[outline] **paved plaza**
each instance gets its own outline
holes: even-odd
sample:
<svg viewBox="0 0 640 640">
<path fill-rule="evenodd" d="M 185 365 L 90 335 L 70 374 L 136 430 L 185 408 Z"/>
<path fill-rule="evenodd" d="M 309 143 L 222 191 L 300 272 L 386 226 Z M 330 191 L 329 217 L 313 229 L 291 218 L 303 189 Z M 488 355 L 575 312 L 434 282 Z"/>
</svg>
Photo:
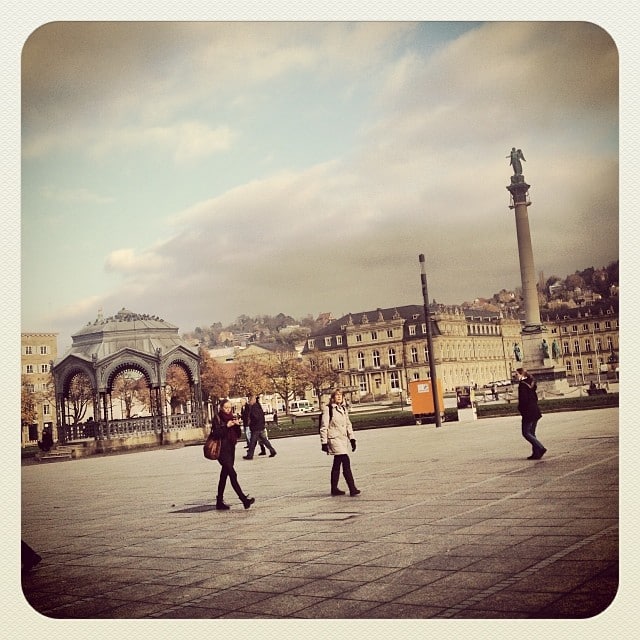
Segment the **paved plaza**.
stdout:
<svg viewBox="0 0 640 640">
<path fill-rule="evenodd" d="M 42 563 L 22 579 L 26 601 L 45 618 L 296 619 L 572 619 L 576 625 L 602 625 L 619 613 L 618 582 L 618 409 L 602 409 L 544 415 L 537 432 L 549 451 L 541 461 L 527 461 L 530 450 L 520 434 L 518 418 L 506 417 L 474 421 L 358 431 L 352 466 L 361 496 L 329 496 L 330 458 L 322 453 L 317 435 L 273 440 L 279 455 L 243 461 L 244 443 L 238 443 L 236 466 L 242 488 L 257 501 L 246 511 L 228 486 L 225 498 L 233 507 L 224 513 L 214 509 L 219 464 L 204 459 L 200 445 L 22 466 L 22 536 L 43 557 Z M 35 617 L 25 601 L 21 615 Z"/>
</svg>

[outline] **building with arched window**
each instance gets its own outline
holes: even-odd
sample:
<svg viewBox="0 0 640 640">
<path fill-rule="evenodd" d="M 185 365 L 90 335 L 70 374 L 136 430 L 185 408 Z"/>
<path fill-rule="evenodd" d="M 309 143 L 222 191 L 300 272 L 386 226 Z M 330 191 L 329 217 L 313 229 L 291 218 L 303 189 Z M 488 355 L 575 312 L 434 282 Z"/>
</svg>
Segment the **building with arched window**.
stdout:
<svg viewBox="0 0 640 640">
<path fill-rule="evenodd" d="M 331 322 L 308 338 L 302 352 L 303 358 L 325 362 L 340 373 L 340 384 L 365 400 L 398 395 L 407 390 L 409 381 L 430 378 L 430 373 L 427 347 L 427 330 L 423 306 L 408 305 L 347 315 Z M 444 389 L 451 391 L 460 385 L 481 384 L 509 378 L 516 365 L 514 346 L 520 342 L 521 323 L 516 317 L 505 317 L 502 313 L 433 304 L 430 309 L 435 364 Z"/>
</svg>

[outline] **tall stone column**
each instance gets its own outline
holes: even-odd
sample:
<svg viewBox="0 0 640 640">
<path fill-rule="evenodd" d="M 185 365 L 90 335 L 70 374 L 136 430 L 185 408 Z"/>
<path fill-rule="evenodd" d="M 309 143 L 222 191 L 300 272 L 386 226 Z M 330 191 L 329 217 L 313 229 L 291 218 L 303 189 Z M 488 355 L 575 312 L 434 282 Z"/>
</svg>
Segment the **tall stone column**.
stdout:
<svg viewBox="0 0 640 640">
<path fill-rule="evenodd" d="M 525 317 L 521 334 L 522 348 L 517 357 L 521 359 L 515 365 L 524 367 L 536 377 L 540 388 L 560 395 L 569 391 L 566 376 L 566 370 L 560 358 L 556 358 L 552 344 L 560 338 L 551 335 L 541 322 L 537 286 L 537 276 L 535 268 L 528 215 L 528 208 L 531 204 L 528 193 L 530 185 L 526 182 L 523 174 L 521 161 L 525 160 L 521 150 L 513 148 L 509 157 L 515 174 L 511 176 L 511 184 L 506 187 L 511 195 L 510 209 L 515 210 L 515 217 Z"/>
<path fill-rule="evenodd" d="M 511 179 L 511 184 L 507 188 L 512 196 L 511 209 L 515 209 L 515 217 L 520 267 L 521 279 L 525 310 L 525 322 L 524 331 L 540 331 L 541 323 L 538 300 L 537 283 L 537 278 L 535 269 L 527 208 L 532 204 L 528 198 L 528 192 L 529 186 L 522 175 L 514 175 Z"/>
</svg>

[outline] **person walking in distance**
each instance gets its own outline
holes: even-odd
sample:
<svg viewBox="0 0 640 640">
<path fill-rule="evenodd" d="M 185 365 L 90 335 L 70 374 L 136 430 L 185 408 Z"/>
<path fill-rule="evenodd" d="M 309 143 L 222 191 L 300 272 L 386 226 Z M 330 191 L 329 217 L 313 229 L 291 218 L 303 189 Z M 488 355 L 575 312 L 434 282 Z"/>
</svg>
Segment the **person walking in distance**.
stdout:
<svg viewBox="0 0 640 640">
<path fill-rule="evenodd" d="M 243 456 L 243 459 L 249 460 L 253 459 L 254 451 L 257 443 L 259 442 L 261 447 L 266 447 L 270 452 L 269 457 L 274 457 L 277 453 L 268 439 L 266 433 L 266 422 L 264 412 L 259 402 L 259 396 L 253 396 L 250 398 L 249 421 L 249 425 L 251 433 L 251 437 L 248 451 L 246 456 Z"/>
<path fill-rule="evenodd" d="M 218 460 L 221 467 L 217 493 L 216 510 L 229 510 L 229 505 L 225 504 L 223 498 L 228 477 L 233 488 L 243 504 L 244 508 L 248 509 L 255 501 L 254 497 L 249 498 L 241 489 L 234 466 L 235 456 L 235 449 L 237 441 L 241 434 L 240 428 L 241 420 L 233 416 L 231 400 L 225 399 L 220 402 L 218 416 L 218 425 L 221 430 L 221 448 Z"/>
<path fill-rule="evenodd" d="M 344 495 L 345 491 L 340 490 L 338 486 L 341 468 L 351 496 L 357 496 L 361 491 L 356 487 L 351 468 L 348 452 L 350 448 L 353 453 L 356 449 L 356 442 L 353 429 L 343 397 L 343 390 L 337 389 L 332 393 L 329 403 L 324 407 L 321 419 L 320 428 L 321 450 L 326 453 L 333 456 L 333 462 L 331 472 L 331 495 Z"/>
<path fill-rule="evenodd" d="M 242 419 L 244 434 L 245 434 L 246 444 L 245 448 L 248 450 L 250 446 L 251 438 L 250 416 L 251 406 L 251 400 L 249 396 L 242 406 L 240 414 Z M 260 448 L 260 455 L 266 455 L 266 450 L 264 444 L 261 442 L 259 442 Z"/>
<path fill-rule="evenodd" d="M 522 435 L 532 446 L 532 455 L 528 459 L 536 460 L 541 459 L 547 450 L 540 441 L 536 438 L 536 429 L 538 421 L 542 416 L 538 405 L 537 388 L 537 384 L 532 375 L 527 372 L 524 368 L 517 368 L 517 373 L 519 381 L 518 390 L 518 410 L 522 417 Z"/>
</svg>

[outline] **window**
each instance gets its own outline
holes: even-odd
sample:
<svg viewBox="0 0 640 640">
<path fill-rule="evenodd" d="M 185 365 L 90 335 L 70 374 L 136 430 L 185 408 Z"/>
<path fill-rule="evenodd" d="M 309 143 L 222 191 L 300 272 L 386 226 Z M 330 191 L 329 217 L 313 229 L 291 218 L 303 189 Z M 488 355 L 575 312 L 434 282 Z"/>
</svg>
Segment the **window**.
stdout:
<svg viewBox="0 0 640 640">
<path fill-rule="evenodd" d="M 414 380 L 418 380 L 420 379 L 420 375 L 419 372 L 414 372 L 413 374 L 413 378 Z"/>
<path fill-rule="evenodd" d="M 573 325 L 572 328 L 572 332 L 577 333 L 578 331 L 578 327 L 577 325 Z"/>
<path fill-rule="evenodd" d="M 410 325 L 409 328 L 409 335 L 411 336 L 415 336 L 416 334 L 416 326 L 414 325 Z"/>
<path fill-rule="evenodd" d="M 388 352 L 389 361 L 389 365 L 391 366 L 395 366 L 396 364 L 396 352 L 394 348 L 390 348 Z"/>
<path fill-rule="evenodd" d="M 393 338 L 393 329 L 387 329 L 387 337 L 389 338 Z"/>
<path fill-rule="evenodd" d="M 611 321 L 607 320 L 606 322 L 605 320 L 605 329 L 609 330 L 610 328 L 611 330 Z"/>
<path fill-rule="evenodd" d="M 596 347 L 596 351 L 601 351 L 602 349 L 602 342 L 601 338 L 596 338 L 595 343 Z"/>
<path fill-rule="evenodd" d="M 341 354 L 339 357 L 338 355 L 338 369 L 340 370 L 344 370 L 344 358 Z"/>
<path fill-rule="evenodd" d="M 562 329 L 563 333 L 568 333 L 568 328 L 567 326 L 563 326 Z"/>
<path fill-rule="evenodd" d="M 372 355 L 373 359 L 373 366 L 376 368 L 380 368 L 380 353 L 378 350 L 374 350 Z"/>
<path fill-rule="evenodd" d="M 361 392 L 366 393 L 367 391 L 367 387 L 366 378 L 364 375 L 360 375 L 359 378 L 359 388 Z"/>
<path fill-rule="evenodd" d="M 576 367 L 577 371 L 582 371 L 582 363 L 580 359 L 576 359 Z"/>
<path fill-rule="evenodd" d="M 567 372 L 571 372 L 572 368 L 572 364 L 570 360 L 567 360 L 565 363 L 565 365 Z"/>
<path fill-rule="evenodd" d="M 32 346 L 28 345 L 26 346 L 25 347 L 25 355 L 32 355 L 33 353 L 33 351 Z"/>
<path fill-rule="evenodd" d="M 568 341 L 564 341 L 563 344 L 563 352 L 565 355 L 569 355 L 570 353 L 570 346 Z"/>
<path fill-rule="evenodd" d="M 41 373 L 47 373 L 49 370 L 49 364 L 42 364 L 41 363 L 40 368 Z"/>
<path fill-rule="evenodd" d="M 414 363 L 418 363 L 418 351 L 417 347 L 413 346 L 411 348 L 411 362 Z"/>
<path fill-rule="evenodd" d="M 608 337 L 607 338 L 607 349 L 609 350 L 613 350 L 613 340 L 611 336 L 610 336 Z"/>
<path fill-rule="evenodd" d="M 587 358 L 587 368 L 589 371 L 593 371 L 594 366 L 593 365 L 593 359 L 591 358 Z"/>
<path fill-rule="evenodd" d="M 331 345 L 331 337 L 325 337 L 324 342 L 325 346 L 330 347 Z"/>
<path fill-rule="evenodd" d="M 589 330 L 589 325 L 585 323 L 585 324 L 582 325 L 583 331 L 588 332 Z"/>
<path fill-rule="evenodd" d="M 589 352 L 590 350 L 591 352 L 591 343 L 590 339 L 586 339 L 585 342 L 585 351 Z"/>
<path fill-rule="evenodd" d="M 361 343 L 362 341 L 362 335 L 360 334 L 356 334 L 355 338 L 357 343 Z"/>
<path fill-rule="evenodd" d="M 48 404 L 43 404 L 42 409 L 43 416 L 44 415 L 50 415 L 50 405 Z"/>
<path fill-rule="evenodd" d="M 26 385 L 26 390 L 31 393 L 33 393 L 35 392 L 35 388 L 34 384 L 28 383 Z"/>
<path fill-rule="evenodd" d="M 600 323 L 598 322 L 594 322 L 594 330 L 596 331 L 600 330 Z"/>
<path fill-rule="evenodd" d="M 25 370 L 27 374 L 32 374 L 34 373 L 34 369 L 33 365 L 29 364 L 27 364 Z"/>
<path fill-rule="evenodd" d="M 427 333 L 427 328 L 426 323 L 422 323 L 421 327 L 423 335 Z"/>
<path fill-rule="evenodd" d="M 358 352 L 357 356 L 358 364 L 358 369 L 364 369 L 365 365 L 365 360 L 364 353 L 362 352 Z"/>
<path fill-rule="evenodd" d="M 315 347 L 315 340 L 313 339 L 309 339 L 308 342 L 308 348 L 310 349 L 314 349 Z"/>
<path fill-rule="evenodd" d="M 336 343 L 337 345 L 341 345 L 343 344 L 343 340 L 342 336 L 338 335 L 340 336 L 336 336 Z"/>
<path fill-rule="evenodd" d="M 575 340 L 573 344 L 573 352 L 575 353 L 579 353 L 580 349 L 579 340 Z"/>
<path fill-rule="evenodd" d="M 425 344 L 424 349 L 424 357 L 426 362 L 428 363 L 429 361 L 429 355 L 428 346 L 429 345 Z"/>
<path fill-rule="evenodd" d="M 390 372 L 390 387 L 395 390 L 400 389 L 400 385 L 399 372 L 397 371 L 394 371 Z"/>
<path fill-rule="evenodd" d="M 48 347 L 46 346 L 40 346 L 40 355 L 46 355 L 48 352 Z"/>
<path fill-rule="evenodd" d="M 372 331 L 371 334 L 371 340 L 376 340 L 378 339 L 377 332 L 378 331 Z"/>
</svg>

